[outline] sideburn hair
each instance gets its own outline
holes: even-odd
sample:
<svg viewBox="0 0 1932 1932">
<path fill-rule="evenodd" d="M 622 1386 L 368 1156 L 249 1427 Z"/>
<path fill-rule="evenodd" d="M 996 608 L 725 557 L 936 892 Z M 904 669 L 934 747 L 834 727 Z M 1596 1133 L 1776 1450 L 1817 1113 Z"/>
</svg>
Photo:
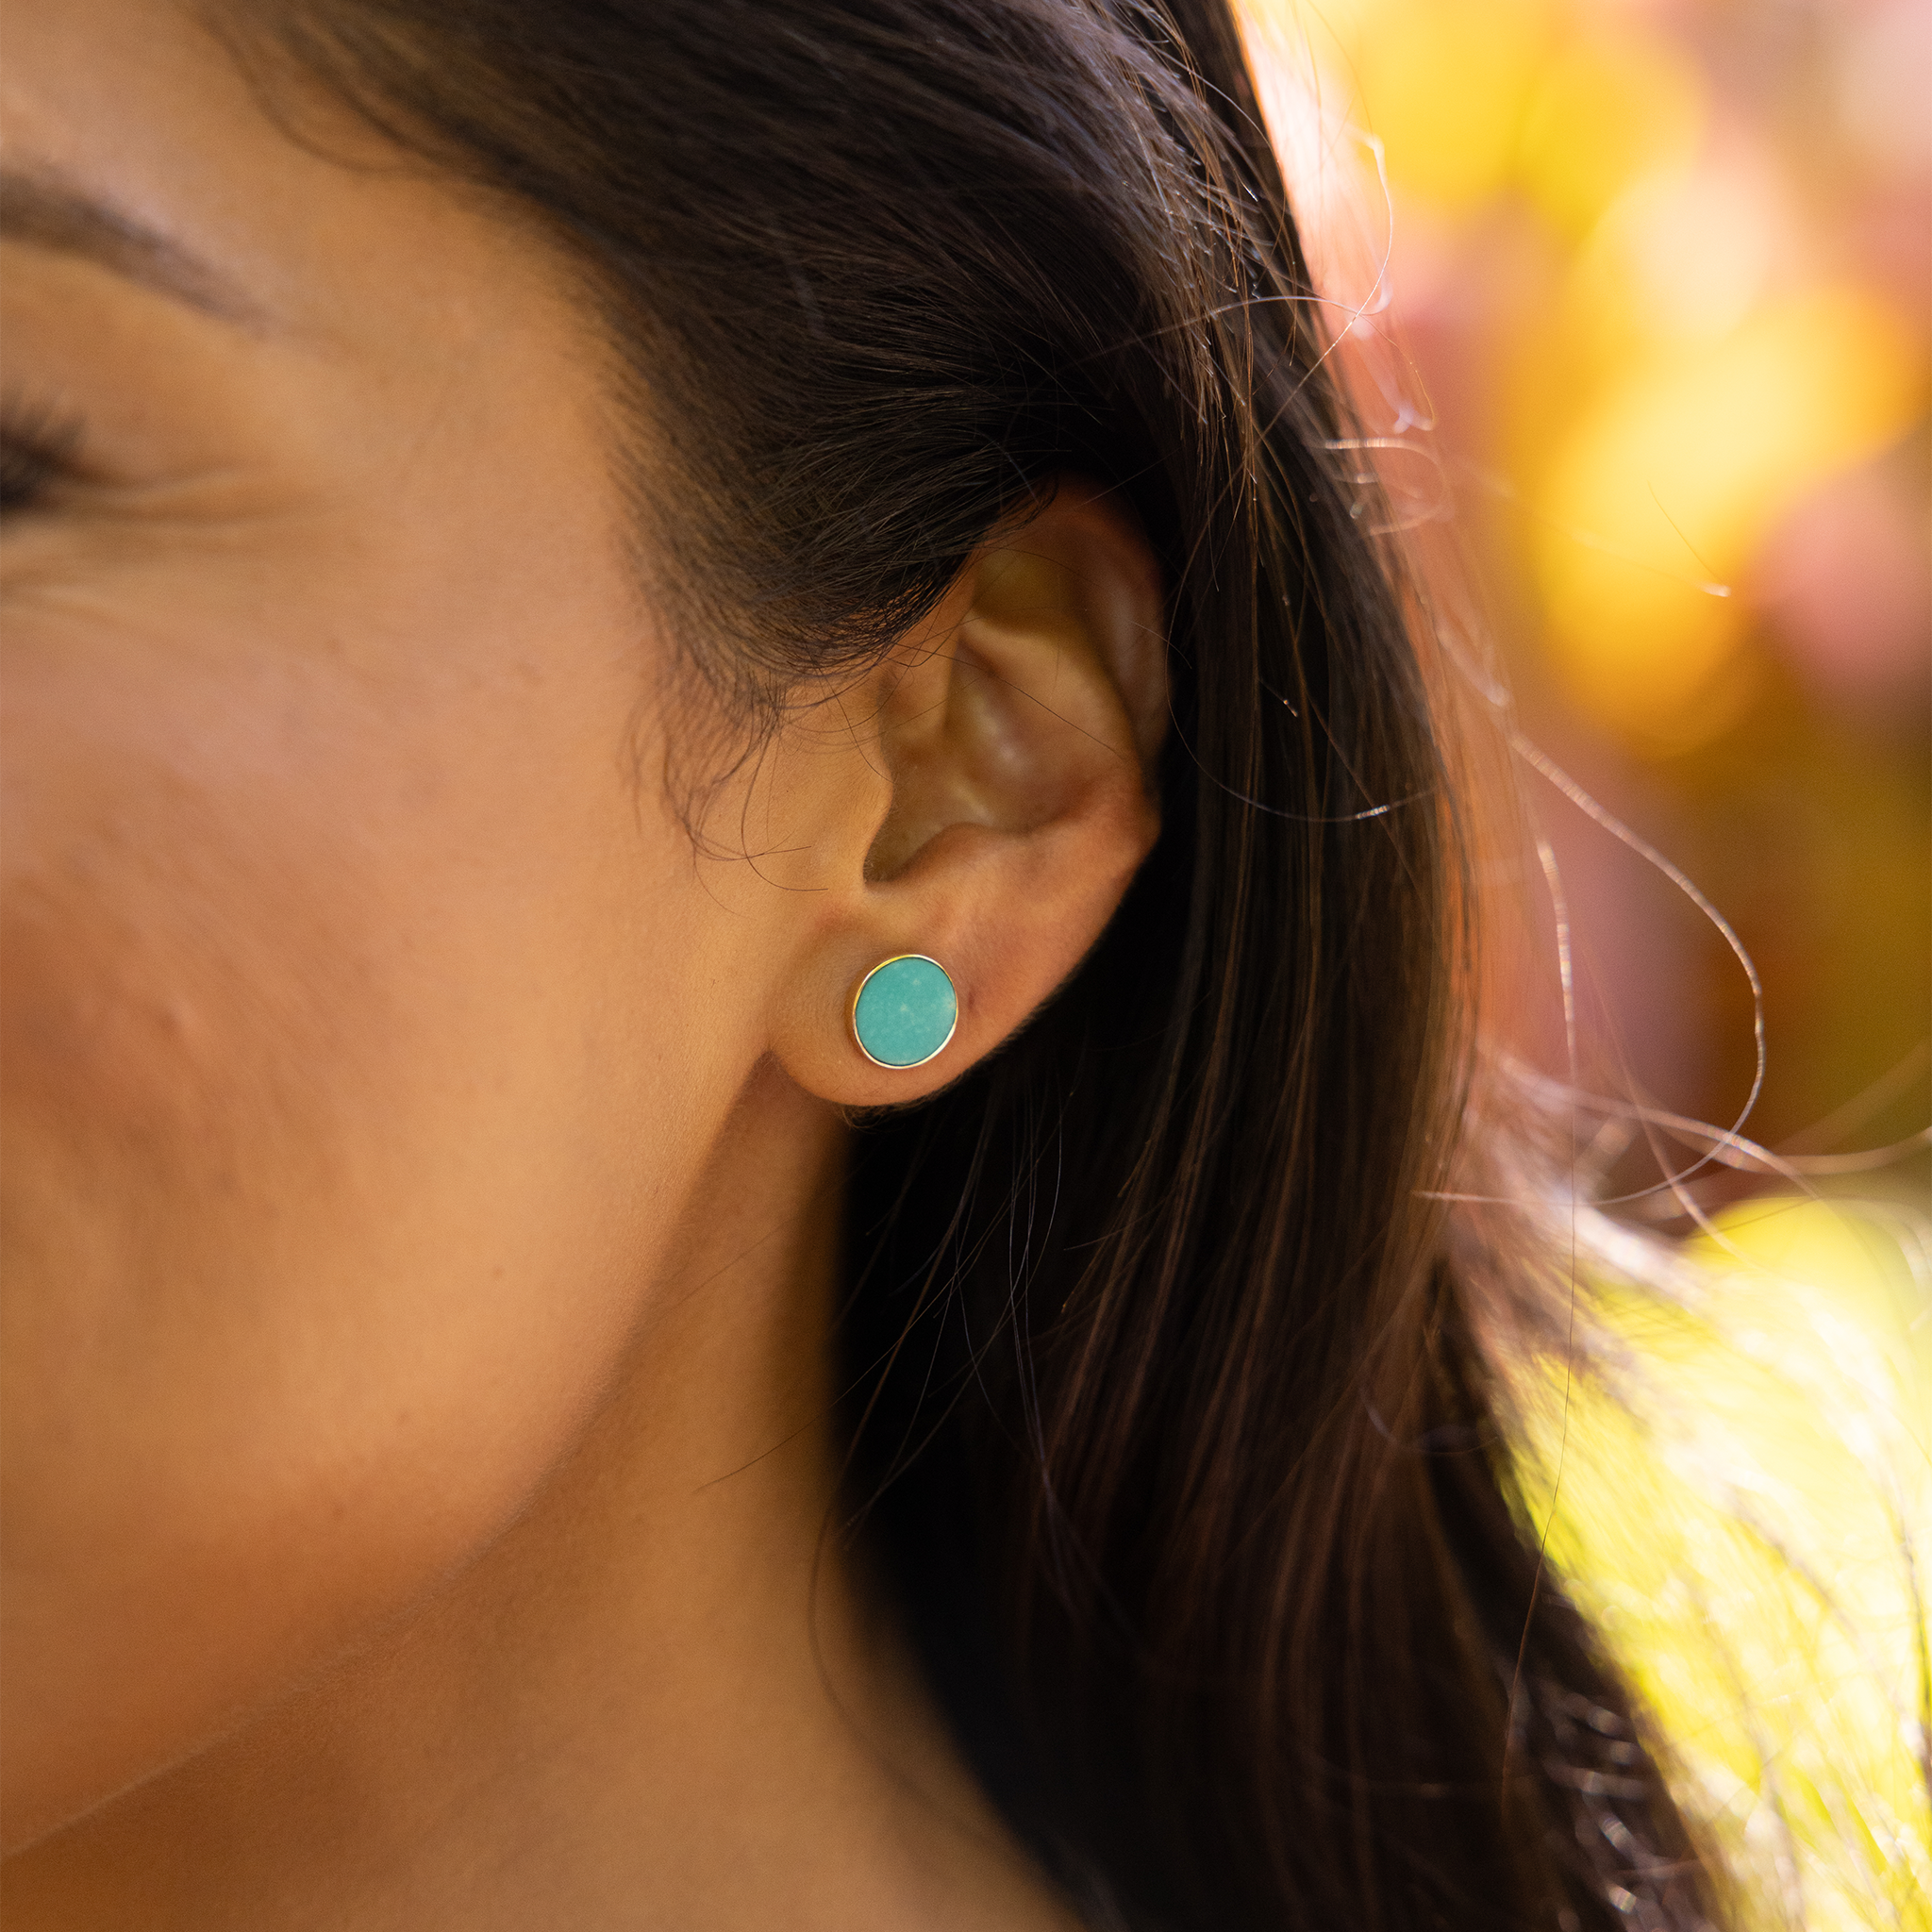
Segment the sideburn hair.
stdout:
<svg viewBox="0 0 1932 1932">
<path fill-rule="evenodd" d="M 1719 1884 L 1672 1800 L 1631 1692 L 1538 1554 L 1513 1487 L 1493 1337 L 1530 1326 L 1557 1276 L 1461 1240 L 1441 1200 L 1495 1151 L 1472 1116 L 1474 928 L 1452 732 L 1431 701 L 1398 564 L 1373 541 L 1326 332 L 1226 0 L 268 0 L 225 22 L 238 47 L 275 43 L 393 137 L 543 225 L 581 268 L 622 371 L 616 406 L 639 422 L 641 556 L 659 558 L 696 671 L 754 736 L 793 694 L 863 669 L 934 607 L 987 534 L 1074 470 L 1119 492 L 1152 538 L 1169 584 L 1171 710 L 1158 843 L 1093 954 L 1017 1038 L 928 1104 L 862 1124 L 851 1180 L 846 1364 L 850 1527 L 875 1547 L 964 1751 L 1017 1832 L 1093 1925 L 1148 1932 L 1688 1931 L 1719 1919 Z"/>
</svg>

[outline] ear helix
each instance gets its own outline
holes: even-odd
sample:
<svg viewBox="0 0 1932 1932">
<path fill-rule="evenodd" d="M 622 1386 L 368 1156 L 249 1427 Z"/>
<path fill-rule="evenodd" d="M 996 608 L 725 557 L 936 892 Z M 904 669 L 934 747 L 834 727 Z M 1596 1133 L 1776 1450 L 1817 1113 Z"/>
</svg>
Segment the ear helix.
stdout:
<svg viewBox="0 0 1932 1932">
<path fill-rule="evenodd" d="M 954 985 L 946 971 L 927 956 L 912 954 L 891 957 L 872 968 L 859 981 L 850 1007 L 850 1027 L 858 1050 L 876 1065 L 895 1072 L 919 1067 L 934 1059 L 951 1041 L 958 1025 L 958 1000 Z"/>
</svg>

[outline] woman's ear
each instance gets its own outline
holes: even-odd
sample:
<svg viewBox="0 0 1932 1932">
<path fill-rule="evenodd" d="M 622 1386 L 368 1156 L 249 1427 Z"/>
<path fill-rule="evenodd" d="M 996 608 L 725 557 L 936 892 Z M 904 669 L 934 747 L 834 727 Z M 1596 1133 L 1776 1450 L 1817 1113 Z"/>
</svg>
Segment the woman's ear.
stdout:
<svg viewBox="0 0 1932 1932">
<path fill-rule="evenodd" d="M 844 703 L 871 722 L 871 782 L 851 787 L 852 823 L 843 836 L 816 841 L 837 876 L 824 879 L 788 982 L 775 997 L 771 1047 L 792 1079 L 821 1097 L 856 1108 L 914 1098 L 945 1084 L 1004 1041 L 1059 986 L 1099 937 L 1159 831 L 1155 769 L 1167 717 L 1164 609 L 1158 568 L 1131 511 L 1093 487 L 1063 480 L 1043 507 L 974 557 L 938 610 Z M 958 995 L 958 1026 L 942 1052 L 916 1068 L 884 1069 L 859 1050 L 850 1023 L 855 990 L 869 969 L 898 954 L 925 954 L 946 969 Z"/>
</svg>

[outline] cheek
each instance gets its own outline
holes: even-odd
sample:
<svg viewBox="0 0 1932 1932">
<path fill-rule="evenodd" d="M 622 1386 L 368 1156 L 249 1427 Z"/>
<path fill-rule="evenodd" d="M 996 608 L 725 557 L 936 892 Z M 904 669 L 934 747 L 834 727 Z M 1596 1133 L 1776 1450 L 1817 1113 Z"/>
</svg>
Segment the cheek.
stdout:
<svg viewBox="0 0 1932 1932">
<path fill-rule="evenodd" d="M 671 829 L 643 841 L 615 752 L 624 705 L 491 704 L 482 689 L 425 701 L 287 675 L 241 692 L 193 678 L 95 677 L 56 658 L 12 681 L 4 938 L 5 1450 L 11 1766 L 54 1808 L 142 1766 L 418 1591 L 505 1520 L 577 1426 L 634 1318 L 655 1236 L 708 1133 L 696 1095 L 724 1084 L 683 1027 L 676 988 L 703 983 Z"/>
</svg>

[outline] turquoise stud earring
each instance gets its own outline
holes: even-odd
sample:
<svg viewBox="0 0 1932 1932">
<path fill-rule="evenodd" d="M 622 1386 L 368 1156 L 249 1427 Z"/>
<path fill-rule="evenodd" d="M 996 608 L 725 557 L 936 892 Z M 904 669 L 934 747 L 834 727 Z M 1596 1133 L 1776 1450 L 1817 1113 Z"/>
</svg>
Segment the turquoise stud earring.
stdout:
<svg viewBox="0 0 1932 1932">
<path fill-rule="evenodd" d="M 902 955 L 886 959 L 864 975 L 854 995 L 849 1021 L 859 1050 L 876 1065 L 894 1071 L 918 1067 L 934 1058 L 950 1041 L 958 1024 L 958 1000 L 953 982 L 942 967 L 924 955 Z"/>
</svg>

